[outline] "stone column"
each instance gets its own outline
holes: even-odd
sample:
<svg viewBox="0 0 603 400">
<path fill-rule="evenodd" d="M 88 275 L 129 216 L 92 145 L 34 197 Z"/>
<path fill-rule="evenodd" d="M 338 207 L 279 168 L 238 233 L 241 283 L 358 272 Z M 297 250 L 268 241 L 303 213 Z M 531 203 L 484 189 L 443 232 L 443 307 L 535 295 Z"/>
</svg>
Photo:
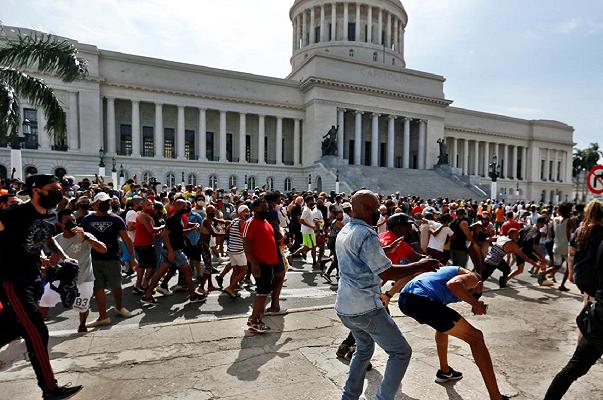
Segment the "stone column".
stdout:
<svg viewBox="0 0 603 400">
<path fill-rule="evenodd" d="M 302 37 L 301 46 L 302 48 L 306 46 L 307 30 L 307 10 L 303 10 L 302 13 Z"/>
<path fill-rule="evenodd" d="M 395 115 L 388 115 L 388 126 L 387 149 L 387 168 L 394 168 L 395 164 L 394 165 L 395 151 Z"/>
<path fill-rule="evenodd" d="M 266 161 L 264 156 L 265 148 L 264 137 L 265 139 L 265 115 L 259 115 L 258 118 L 258 163 L 261 165 L 265 164 Z"/>
<path fill-rule="evenodd" d="M 489 161 L 489 142 L 485 141 L 487 142 L 484 142 L 483 159 L 483 174 L 481 174 L 485 177 L 488 177 L 489 169 L 489 165 L 488 167 Z"/>
<path fill-rule="evenodd" d="M 239 130 L 239 163 L 247 163 L 246 156 L 246 119 L 247 113 L 240 113 Z"/>
<path fill-rule="evenodd" d="M 348 41 L 348 33 L 349 13 L 349 3 L 345 2 L 344 2 L 343 23 L 343 39 L 344 41 Z"/>
<path fill-rule="evenodd" d="M 296 25 L 296 37 L 297 35 L 296 42 L 296 49 L 300 49 L 302 46 L 301 41 L 303 37 L 302 34 L 302 17 L 299 13 L 296 17 L 297 24 Z"/>
<path fill-rule="evenodd" d="M 141 134 L 140 123 L 140 102 L 133 99 L 131 103 L 132 107 L 131 125 L 132 151 L 132 157 L 140 157 L 141 154 L 140 149 L 140 138 Z"/>
<path fill-rule="evenodd" d="M 76 150 L 80 148 L 79 137 L 79 115 L 78 98 L 79 94 L 76 92 L 69 92 L 69 100 L 68 126 L 68 130 L 67 134 L 68 138 L 68 144 L 69 150 Z M 97 152 L 99 149 L 94 150 Z"/>
<path fill-rule="evenodd" d="M 325 42 L 326 40 L 326 33 L 325 12 L 325 6 L 321 4 L 320 9 L 320 42 Z"/>
<path fill-rule="evenodd" d="M 458 167 L 457 163 L 458 145 L 458 140 L 456 137 L 452 137 L 451 140 L 450 158 L 449 163 L 451 167 L 456 168 Z"/>
<path fill-rule="evenodd" d="M 528 152 L 528 148 L 526 147 L 522 147 L 522 158 L 521 175 L 523 180 L 526 181 L 528 180 L 527 175 L 527 161 L 528 155 L 527 157 Z"/>
<path fill-rule="evenodd" d="M 403 55 L 404 53 L 404 40 L 405 30 L 401 21 L 400 32 L 400 36 L 399 40 L 400 42 L 399 49 L 399 53 Z"/>
<path fill-rule="evenodd" d="M 496 156 L 497 162 L 498 163 L 500 164 L 500 160 L 499 149 L 499 143 L 494 143 L 494 155 Z"/>
<path fill-rule="evenodd" d="M 474 141 L 474 162 L 473 175 L 475 176 L 479 176 L 479 148 L 480 142 L 478 141 Z"/>
<path fill-rule="evenodd" d="M 403 150 L 402 154 L 403 164 L 403 168 L 407 169 L 410 168 L 410 122 L 411 122 L 410 118 L 404 118 L 403 144 Z"/>
<path fill-rule="evenodd" d="M 296 46 L 297 40 L 297 16 L 295 16 L 292 21 L 292 29 L 293 33 L 292 42 L 292 51 L 295 52 L 297 48 L 297 44 Z"/>
<path fill-rule="evenodd" d="M 372 31 L 373 27 L 372 21 L 373 19 L 373 7 L 369 4 L 366 6 L 368 7 L 367 16 L 367 36 L 366 40 L 368 43 L 372 43 L 373 41 Z"/>
<path fill-rule="evenodd" d="M 503 144 L 503 162 L 501 170 L 502 172 L 502 178 L 505 179 L 508 177 L 508 165 L 509 167 L 508 158 L 508 154 L 509 154 L 508 150 L 508 146 L 507 144 Z"/>
<path fill-rule="evenodd" d="M 37 112 L 38 130 L 38 134 L 40 149 L 47 151 L 51 150 L 50 138 L 45 128 L 47 123 L 45 115 L 43 109 L 38 109 Z M 109 155 L 108 145 L 105 149 L 106 154 Z M 113 152 L 111 155 L 115 153 L 115 149 L 113 146 Z"/>
<path fill-rule="evenodd" d="M 418 151 L 419 149 L 418 160 L 418 169 L 426 169 L 426 163 L 425 159 L 426 155 L 426 135 L 427 121 L 423 120 L 420 120 L 419 131 L 419 144 Z"/>
<path fill-rule="evenodd" d="M 155 114 L 154 137 L 154 158 L 164 158 L 163 149 L 164 142 L 163 138 L 164 134 L 163 121 L 163 104 L 155 103 Z"/>
<path fill-rule="evenodd" d="M 462 154 L 463 160 L 463 174 L 465 175 L 469 175 L 468 167 L 469 163 L 469 143 L 467 139 L 463 139 L 463 156 Z"/>
<path fill-rule="evenodd" d="M 513 148 L 512 157 L 512 164 L 511 177 L 515 180 L 519 179 L 518 178 L 517 174 L 518 156 L 518 146 L 514 144 Z"/>
<path fill-rule="evenodd" d="M 336 3 L 332 3 L 331 8 L 331 41 L 336 41 L 337 39 L 337 8 Z"/>
<path fill-rule="evenodd" d="M 282 130 L 283 122 L 283 118 L 281 117 L 277 117 L 276 126 L 276 164 L 278 165 L 282 165 L 283 163 L 283 144 L 282 140 L 283 136 L 283 128 Z"/>
<path fill-rule="evenodd" d="M 389 49 L 391 49 L 392 29 L 392 15 L 389 11 L 388 13 L 387 20 L 386 43 L 386 47 Z"/>
<path fill-rule="evenodd" d="M 219 140 L 220 149 L 219 150 L 219 162 L 227 162 L 226 154 L 227 156 L 226 147 L 226 111 L 220 111 Z"/>
<path fill-rule="evenodd" d="M 315 29 L 316 25 L 315 16 L 315 8 L 313 5 L 310 10 L 310 41 L 310 45 L 314 44 L 316 41 Z"/>
<path fill-rule="evenodd" d="M 300 163 L 300 120 L 298 119 L 294 119 L 294 137 L 293 150 L 294 154 L 293 155 L 293 159 L 294 165 L 299 165 Z"/>
<path fill-rule="evenodd" d="M 394 29 L 393 27 L 394 39 L 393 37 L 395 51 L 396 51 L 397 53 L 399 44 L 398 43 L 399 37 L 398 33 L 399 25 L 399 20 L 400 19 L 396 18 L 394 20 Z"/>
<path fill-rule="evenodd" d="M 106 97 L 107 105 L 106 124 L 107 142 L 106 154 L 112 156 L 116 154 L 116 132 L 115 109 L 115 99 L 112 97 Z"/>
<path fill-rule="evenodd" d="M 199 160 L 205 162 L 207 161 L 206 136 L 207 131 L 206 126 L 206 108 L 199 108 L 198 121 L 199 140 L 197 141 L 199 157 Z"/>
<path fill-rule="evenodd" d="M 177 159 L 181 160 L 185 159 L 185 112 L 184 106 L 178 104 L 177 109 L 177 122 L 176 139 Z"/>
<path fill-rule="evenodd" d="M 356 165 L 361 165 L 362 163 L 361 157 L 362 153 L 362 111 L 355 111 L 355 128 L 354 163 Z"/>
<path fill-rule="evenodd" d="M 345 109 L 338 109 L 338 127 L 339 125 L 338 134 L 337 146 L 338 150 L 338 157 L 342 160 L 344 156 L 345 138 Z"/>
<path fill-rule="evenodd" d="M 379 8 L 378 27 L 378 37 L 377 44 L 381 45 L 385 44 L 383 42 L 383 12 L 384 12 L 382 8 Z"/>
<path fill-rule="evenodd" d="M 380 115 L 376 113 L 373 113 L 372 116 L 371 150 L 371 166 L 375 167 L 379 167 L 379 119 Z"/>
<path fill-rule="evenodd" d="M 361 31 L 360 27 L 361 15 L 361 5 L 360 3 L 356 3 L 356 10 L 355 29 L 355 33 L 356 41 L 361 41 Z"/>
<path fill-rule="evenodd" d="M 552 149 L 550 150 L 549 151 L 549 169 L 551 169 L 550 162 L 553 161 L 552 169 L 550 172 L 551 177 L 551 181 L 556 181 L 557 179 L 557 173 L 556 175 L 557 169 L 557 151 Z"/>
</svg>

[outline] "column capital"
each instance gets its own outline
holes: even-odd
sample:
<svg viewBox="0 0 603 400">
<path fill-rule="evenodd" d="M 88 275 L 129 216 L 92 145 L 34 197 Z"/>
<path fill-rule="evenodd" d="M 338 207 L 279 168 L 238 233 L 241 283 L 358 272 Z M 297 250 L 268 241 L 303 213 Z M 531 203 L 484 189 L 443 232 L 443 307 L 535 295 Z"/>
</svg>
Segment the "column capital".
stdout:
<svg viewBox="0 0 603 400">
<path fill-rule="evenodd" d="M 388 117 L 390 120 L 394 120 L 398 118 L 398 116 L 397 115 L 389 114 Z"/>
<path fill-rule="evenodd" d="M 132 99 L 131 102 L 133 104 L 140 104 L 140 100 L 138 100 Z"/>
<path fill-rule="evenodd" d="M 107 101 L 114 101 L 117 99 L 113 96 L 104 96 Z"/>
<path fill-rule="evenodd" d="M 338 107 L 337 110 L 338 111 L 346 112 L 347 110 L 347 109 L 340 107 Z"/>
<path fill-rule="evenodd" d="M 207 111 L 207 108 L 205 107 L 197 107 L 199 111 Z"/>
<path fill-rule="evenodd" d="M 412 118 L 408 117 L 402 117 L 403 121 L 406 122 L 412 122 L 413 120 Z"/>
<path fill-rule="evenodd" d="M 361 115 L 365 113 L 362 111 L 355 110 L 355 114 L 357 115 Z"/>
<path fill-rule="evenodd" d="M 374 118 L 378 118 L 382 115 L 381 114 L 373 112 L 372 114 L 371 112 L 371 116 Z"/>
<path fill-rule="evenodd" d="M 163 107 L 164 104 L 162 103 L 155 102 L 154 104 L 156 108 L 159 107 Z"/>
</svg>

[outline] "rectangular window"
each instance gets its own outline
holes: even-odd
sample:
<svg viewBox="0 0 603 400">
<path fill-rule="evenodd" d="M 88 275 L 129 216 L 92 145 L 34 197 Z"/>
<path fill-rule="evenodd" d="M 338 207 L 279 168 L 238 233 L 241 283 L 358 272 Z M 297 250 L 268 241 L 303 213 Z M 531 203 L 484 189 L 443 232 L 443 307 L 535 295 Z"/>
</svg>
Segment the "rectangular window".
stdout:
<svg viewBox="0 0 603 400">
<path fill-rule="evenodd" d="M 215 161 L 214 158 L 214 132 L 206 132 L 206 156 L 209 161 Z"/>
<path fill-rule="evenodd" d="M 517 162 L 516 176 L 517 176 L 519 180 L 523 180 L 524 177 L 522 175 L 522 166 L 523 160 L 521 159 L 520 158 Z"/>
<path fill-rule="evenodd" d="M 195 154 L 195 131 L 193 130 L 185 130 L 185 159 L 190 160 L 194 160 L 196 159 Z"/>
<path fill-rule="evenodd" d="M 356 24 L 353 22 L 349 22 L 348 25 L 348 41 L 355 41 L 356 39 L 356 35 L 355 30 Z"/>
<path fill-rule="evenodd" d="M 321 42 L 320 41 L 320 26 L 319 26 L 315 28 L 315 43 Z"/>
<path fill-rule="evenodd" d="M 563 181 L 561 173 L 562 162 L 560 161 L 558 161 L 557 164 L 557 181 L 561 182 Z"/>
<path fill-rule="evenodd" d="M 554 161 L 549 161 L 548 179 L 549 181 L 553 181 L 554 163 Z"/>
<path fill-rule="evenodd" d="M 365 156 L 365 160 L 364 165 L 369 166 L 370 166 L 372 161 L 371 147 L 371 142 L 369 141 L 365 141 L 364 152 Z"/>
<path fill-rule="evenodd" d="M 329 30 L 328 35 L 329 41 L 333 41 L 332 32 L 332 23 L 330 23 L 328 24 Z"/>
<path fill-rule="evenodd" d="M 543 182 L 545 179 L 545 170 L 546 162 L 545 160 L 541 160 L 540 173 L 540 178 Z"/>
<path fill-rule="evenodd" d="M 350 140 L 349 143 L 349 152 L 348 150 L 349 158 L 349 164 L 352 165 L 355 163 L 355 142 L 354 140 Z"/>
<path fill-rule="evenodd" d="M 131 125 L 122 124 L 120 127 L 120 155 L 129 156 L 132 154 L 132 130 Z"/>
<path fill-rule="evenodd" d="M 26 136 L 26 140 L 24 144 L 24 148 L 29 149 L 38 149 L 38 128 L 37 111 L 36 109 L 24 108 L 23 111 L 23 122 L 22 131 Z"/>
<path fill-rule="evenodd" d="M 232 162 L 233 160 L 233 134 L 231 133 L 227 133 L 226 136 L 226 155 L 227 161 Z"/>
<path fill-rule="evenodd" d="M 246 135 L 246 139 L 245 156 L 247 158 L 245 158 L 247 162 L 250 162 L 251 158 L 251 135 Z"/>
<path fill-rule="evenodd" d="M 364 35 L 365 41 L 369 42 L 368 41 L 368 25 L 365 25 L 364 30 Z"/>
<path fill-rule="evenodd" d="M 142 157 L 154 157 L 154 127 L 143 126 L 143 150 Z"/>
<path fill-rule="evenodd" d="M 387 166 L 386 162 L 387 156 L 387 144 L 385 143 L 381 143 L 380 146 L 380 165 L 381 167 L 385 167 Z"/>
<path fill-rule="evenodd" d="M 175 158 L 176 154 L 175 153 L 175 132 L 174 128 L 164 128 L 164 158 L 171 159 Z"/>
<path fill-rule="evenodd" d="M 264 161 L 267 162 L 268 160 L 268 138 L 266 135 L 264 138 Z"/>
</svg>

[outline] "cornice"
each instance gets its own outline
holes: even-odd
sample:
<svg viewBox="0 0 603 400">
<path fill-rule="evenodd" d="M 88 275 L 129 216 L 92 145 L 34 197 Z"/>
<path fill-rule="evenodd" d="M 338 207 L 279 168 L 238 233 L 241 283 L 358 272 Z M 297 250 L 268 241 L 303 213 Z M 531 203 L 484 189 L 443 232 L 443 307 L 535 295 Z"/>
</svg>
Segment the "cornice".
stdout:
<svg viewBox="0 0 603 400">
<path fill-rule="evenodd" d="M 520 140 L 520 141 L 535 142 L 551 143 L 560 144 L 564 146 L 573 146 L 573 142 L 567 142 L 552 140 L 544 140 L 532 137 L 528 137 L 492 131 L 481 129 L 468 128 L 455 126 L 445 125 L 444 130 L 447 131 L 452 131 L 471 134 L 481 135 L 485 135 L 504 138 Z"/>
<path fill-rule="evenodd" d="M 493 119 L 509 122 L 514 122 L 529 125 L 534 125 L 574 131 L 573 127 L 560 121 L 546 120 L 535 120 L 525 119 L 492 113 L 455 107 L 448 107 L 448 112 L 460 114 L 470 115 L 478 117 Z"/>
<path fill-rule="evenodd" d="M 371 109 L 355 104 L 347 103 L 343 103 L 339 101 L 322 99 L 312 99 L 305 103 L 306 108 L 311 105 L 318 104 L 337 107 L 339 109 L 369 114 L 375 113 L 383 115 L 386 115 L 401 119 L 406 118 L 413 120 L 444 121 L 444 117 L 438 115 L 421 113 L 421 114 L 410 112 L 402 112 L 398 110 L 394 110 L 383 108 L 372 107 Z"/>
<path fill-rule="evenodd" d="M 451 100 L 442 99 L 418 95 L 410 93 L 390 90 L 362 85 L 327 79 L 314 77 L 311 77 L 306 79 L 301 83 L 300 88 L 302 92 L 306 92 L 312 88 L 317 86 L 322 87 L 344 89 L 350 91 L 362 92 L 383 97 L 396 98 L 418 103 L 434 105 L 446 107 L 453 103 Z"/>
</svg>

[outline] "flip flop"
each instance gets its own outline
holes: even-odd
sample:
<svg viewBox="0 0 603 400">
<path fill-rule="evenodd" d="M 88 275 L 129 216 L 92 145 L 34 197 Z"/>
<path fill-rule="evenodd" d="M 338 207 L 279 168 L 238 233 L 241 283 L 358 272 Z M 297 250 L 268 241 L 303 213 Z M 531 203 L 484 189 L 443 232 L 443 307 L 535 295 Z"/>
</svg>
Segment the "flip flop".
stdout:
<svg viewBox="0 0 603 400">
<path fill-rule="evenodd" d="M 282 308 L 278 311 L 274 312 L 269 308 L 267 308 L 264 314 L 267 316 L 282 316 L 288 314 L 288 310 L 284 308 Z"/>
</svg>

